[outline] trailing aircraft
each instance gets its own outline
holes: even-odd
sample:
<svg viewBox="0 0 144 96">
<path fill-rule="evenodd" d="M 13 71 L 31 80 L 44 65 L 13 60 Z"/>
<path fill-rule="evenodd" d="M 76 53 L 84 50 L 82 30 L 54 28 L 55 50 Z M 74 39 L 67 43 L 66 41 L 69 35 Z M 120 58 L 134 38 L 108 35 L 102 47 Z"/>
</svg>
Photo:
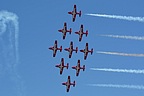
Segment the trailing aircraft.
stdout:
<svg viewBox="0 0 144 96">
<path fill-rule="evenodd" d="M 74 88 L 76 83 L 75 82 L 74 80 L 73 83 L 71 83 L 70 76 L 68 76 L 67 82 L 64 82 L 61 84 L 66 86 L 66 91 L 69 92 L 70 87 L 72 84 Z"/>
</svg>

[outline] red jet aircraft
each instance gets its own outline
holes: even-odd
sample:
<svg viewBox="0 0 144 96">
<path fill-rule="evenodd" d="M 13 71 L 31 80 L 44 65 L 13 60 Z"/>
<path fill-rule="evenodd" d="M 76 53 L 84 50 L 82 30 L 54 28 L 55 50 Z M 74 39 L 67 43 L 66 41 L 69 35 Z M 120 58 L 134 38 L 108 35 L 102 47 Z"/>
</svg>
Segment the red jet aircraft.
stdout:
<svg viewBox="0 0 144 96">
<path fill-rule="evenodd" d="M 70 77 L 69 75 L 67 80 L 68 81 L 61 84 L 66 86 L 67 93 L 68 92 L 69 92 L 70 87 L 72 84 L 74 88 L 75 86 L 75 81 L 72 83 L 71 84 Z"/>
<path fill-rule="evenodd" d="M 72 54 L 72 53 L 74 50 L 77 54 L 78 48 L 77 46 L 76 49 L 73 49 L 73 42 L 71 40 L 70 45 L 70 47 L 69 48 L 65 48 L 64 50 L 69 52 L 69 58 L 71 58 Z"/>
<path fill-rule="evenodd" d="M 64 58 L 61 58 L 61 63 L 55 66 L 56 67 L 60 68 L 60 73 L 61 75 L 63 71 L 63 67 L 64 69 L 66 66 L 67 70 L 69 66 L 68 62 L 67 65 L 64 65 Z"/>
<path fill-rule="evenodd" d="M 86 60 L 88 53 L 91 52 L 91 56 L 93 52 L 93 48 L 90 50 L 88 50 L 88 43 L 86 43 L 85 49 L 79 51 L 84 53 L 84 60 Z"/>
<path fill-rule="evenodd" d="M 78 60 L 77 65 L 78 66 L 74 66 L 71 68 L 76 70 L 76 76 L 78 76 L 81 68 L 82 70 L 83 68 L 83 72 L 85 70 L 85 66 L 84 64 L 82 68 L 80 65 L 80 60 Z"/>
<path fill-rule="evenodd" d="M 61 53 L 62 49 L 62 45 L 59 49 L 57 46 L 57 40 L 55 40 L 54 46 L 48 48 L 51 50 L 53 50 L 53 57 L 57 56 L 56 55 L 57 50 L 60 50 Z"/>
<path fill-rule="evenodd" d="M 87 29 L 85 33 L 83 30 L 83 25 L 81 25 L 80 28 L 81 29 L 77 32 L 74 33 L 79 35 L 79 41 L 83 40 L 82 39 L 83 34 L 85 34 L 87 37 L 88 33 L 88 31 Z"/>
<path fill-rule="evenodd" d="M 65 21 L 63 29 L 58 30 L 58 31 L 63 33 L 63 39 L 65 39 L 67 31 L 68 32 L 71 34 L 72 30 L 70 27 L 70 30 L 67 30 L 67 25 Z"/>
<path fill-rule="evenodd" d="M 67 13 L 69 14 L 73 15 L 72 16 L 73 23 L 75 21 L 77 13 L 78 14 L 80 18 L 81 16 L 81 11 L 77 12 L 77 9 L 75 4 L 74 7 L 73 11 Z"/>
</svg>

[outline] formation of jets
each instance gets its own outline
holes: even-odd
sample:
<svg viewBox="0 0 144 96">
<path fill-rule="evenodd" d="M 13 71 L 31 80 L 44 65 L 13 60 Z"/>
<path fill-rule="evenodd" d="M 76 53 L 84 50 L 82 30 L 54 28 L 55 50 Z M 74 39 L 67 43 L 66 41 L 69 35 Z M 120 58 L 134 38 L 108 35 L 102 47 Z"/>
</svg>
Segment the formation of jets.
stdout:
<svg viewBox="0 0 144 96">
<path fill-rule="evenodd" d="M 66 63 L 65 65 L 64 58 L 61 58 L 60 64 L 55 65 L 55 67 L 59 68 L 60 70 L 60 75 L 64 74 L 63 73 L 64 68 L 67 69 L 69 68 L 69 63 Z M 68 52 L 69 52 L 69 58 L 73 57 L 72 56 L 73 51 L 75 51 L 77 54 L 78 50 L 78 47 L 74 47 L 76 48 L 72 47 L 74 46 L 72 41 L 71 40 L 69 47 L 70 48 L 65 48 L 64 50 Z M 78 58 L 77 64 L 76 66 L 72 66 L 71 68 L 76 70 L 76 76 L 80 76 L 79 75 L 81 68 L 84 72 L 85 70 L 85 65 L 81 66 L 80 64 L 80 60 Z M 53 57 L 55 57 L 57 52 L 58 49 L 61 53 L 63 49 L 62 50 L 62 46 L 58 47 L 58 43 L 57 40 L 55 40 L 54 45 L 54 46 L 48 48 L 53 51 Z M 67 24 L 65 21 L 64 24 L 63 29 L 57 30 L 63 34 L 63 41 L 66 37 L 66 33 L 69 32 L 70 35 L 72 32 L 72 28 L 68 29 L 67 28 Z M 70 76 L 68 76 L 67 80 L 68 81 L 61 84 L 66 86 L 66 92 L 69 92 L 70 88 L 70 87 L 72 84 L 74 88 L 76 84 L 76 82 L 75 81 L 71 82 L 71 80 Z M 79 35 L 79 42 L 83 41 L 82 40 L 83 35 L 85 34 L 87 38 L 88 32 L 88 31 L 87 29 L 84 33 L 83 29 L 83 25 L 81 23 L 80 30 L 77 32 L 74 33 Z M 82 13 L 80 12 L 82 11 L 77 12 L 77 9 L 75 4 L 73 10 L 73 11 L 67 13 L 72 15 L 72 21 L 74 22 L 76 18 L 76 15 L 79 15 L 80 18 Z M 85 48 L 86 49 L 80 50 L 79 51 L 84 53 L 84 60 L 88 59 L 87 58 L 88 53 L 91 53 L 92 56 L 93 51 L 93 47 L 90 51 L 88 48 L 88 43 L 86 43 Z"/>
</svg>

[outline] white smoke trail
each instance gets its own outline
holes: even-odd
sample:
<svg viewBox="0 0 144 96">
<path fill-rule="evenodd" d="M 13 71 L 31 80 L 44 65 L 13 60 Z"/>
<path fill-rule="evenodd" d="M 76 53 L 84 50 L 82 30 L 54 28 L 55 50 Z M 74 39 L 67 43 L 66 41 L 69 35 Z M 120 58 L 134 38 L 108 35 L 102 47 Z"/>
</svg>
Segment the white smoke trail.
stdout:
<svg viewBox="0 0 144 96">
<path fill-rule="evenodd" d="M 108 87 L 117 88 L 124 88 L 135 89 L 144 90 L 144 86 L 142 85 L 126 85 L 112 84 L 87 84 L 90 86 L 104 87 Z"/>
<path fill-rule="evenodd" d="M 17 72 L 17 66 L 19 63 L 19 58 L 18 45 L 19 25 L 18 20 L 18 16 L 15 14 L 11 12 L 5 11 L 0 11 L 0 65 L 1 69 L 0 67 L 1 74 L 5 74 L 3 76 L 5 79 L 5 76 L 9 76 L 10 80 L 12 80 L 15 84 L 16 87 L 13 88 L 16 88 L 16 95 L 14 96 L 24 96 L 23 89 L 24 85 L 23 87 L 23 82 Z M 0 87 L 4 87 L 2 86 L 0 86 Z M 8 92 L 7 92 L 7 93 L 11 94 Z M 4 95 L 3 93 L 2 95 Z"/>
<path fill-rule="evenodd" d="M 14 37 L 15 41 L 14 39 L 15 43 L 15 46 L 14 44 L 16 51 L 16 61 L 19 62 L 18 46 L 18 41 L 19 29 L 18 16 L 15 14 L 11 12 L 3 11 L 0 12 L 0 17 L 1 27 L 0 25 L 1 28 L 0 37 L 5 31 L 6 33 L 7 23 L 12 22 L 14 25 L 15 34 L 14 32 L 15 36 L 14 34 L 15 39 Z"/>
<path fill-rule="evenodd" d="M 116 38 L 126 39 L 137 40 L 144 40 L 144 35 L 143 37 L 135 36 L 128 36 L 116 35 L 98 35 L 101 36 L 109 37 Z"/>
<path fill-rule="evenodd" d="M 122 56 L 126 56 L 139 57 L 144 57 L 144 54 L 133 54 L 125 53 L 113 52 L 107 52 L 101 51 L 97 51 L 97 53 L 103 54 L 116 55 Z"/>
<path fill-rule="evenodd" d="M 144 74 L 144 70 L 136 70 L 128 69 L 130 70 L 126 69 L 118 69 L 104 68 L 90 68 L 91 70 L 104 71 L 113 72 L 117 72 L 130 73 L 140 74 Z"/>
<path fill-rule="evenodd" d="M 87 15 L 100 17 L 111 18 L 124 20 L 133 21 L 144 22 L 144 17 L 139 17 L 127 16 L 113 15 L 99 14 L 85 14 Z"/>
</svg>

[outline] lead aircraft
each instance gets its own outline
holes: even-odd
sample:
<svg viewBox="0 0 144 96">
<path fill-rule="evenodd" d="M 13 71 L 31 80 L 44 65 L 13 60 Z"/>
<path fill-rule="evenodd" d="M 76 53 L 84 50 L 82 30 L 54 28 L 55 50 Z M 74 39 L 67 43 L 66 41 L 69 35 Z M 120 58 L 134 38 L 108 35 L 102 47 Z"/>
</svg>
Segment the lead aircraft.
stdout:
<svg viewBox="0 0 144 96">
<path fill-rule="evenodd" d="M 80 18 L 81 16 L 81 11 L 77 12 L 77 9 L 75 4 L 73 10 L 73 11 L 67 13 L 72 15 L 72 21 L 74 22 L 76 18 L 77 13 L 78 14 Z"/>
<path fill-rule="evenodd" d="M 62 51 L 62 47 L 61 45 L 59 49 L 57 46 L 57 40 L 55 40 L 54 46 L 48 48 L 51 50 L 53 50 L 53 57 L 57 56 L 56 55 L 57 50 L 60 50 L 60 53 Z"/>
<path fill-rule="evenodd" d="M 72 84 L 74 88 L 75 86 L 75 81 L 72 82 L 74 83 L 71 83 L 70 76 L 68 76 L 67 82 L 64 82 L 61 84 L 66 86 L 66 91 L 69 92 L 70 88 L 70 87 Z"/>
</svg>

